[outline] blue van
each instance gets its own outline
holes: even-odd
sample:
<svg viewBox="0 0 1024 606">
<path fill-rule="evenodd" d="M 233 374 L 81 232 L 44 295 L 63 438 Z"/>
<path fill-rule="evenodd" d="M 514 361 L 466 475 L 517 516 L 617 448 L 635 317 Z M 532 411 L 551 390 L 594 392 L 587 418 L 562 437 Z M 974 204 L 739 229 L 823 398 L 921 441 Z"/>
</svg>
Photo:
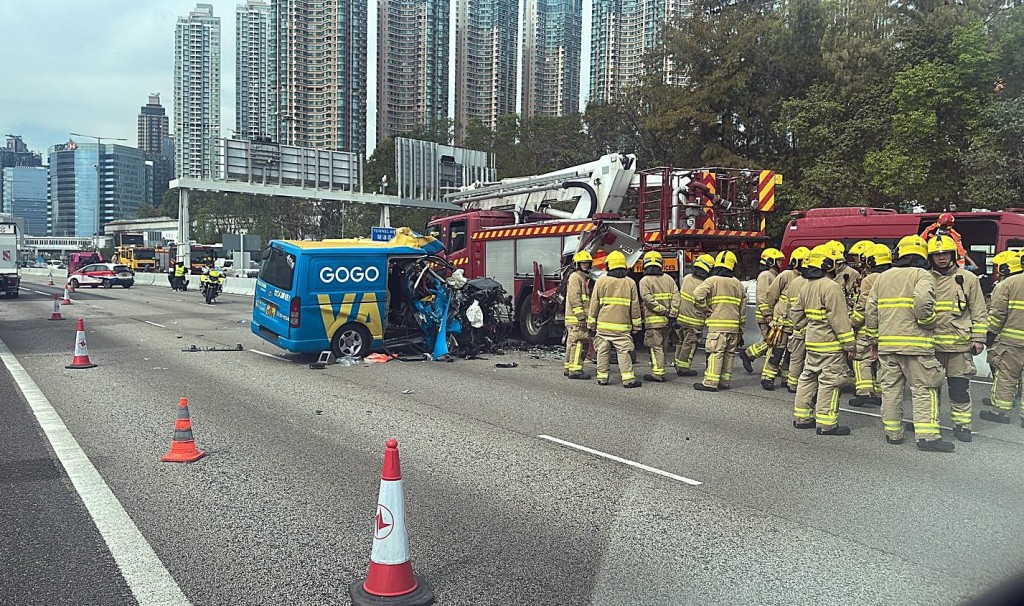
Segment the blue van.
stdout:
<svg viewBox="0 0 1024 606">
<path fill-rule="evenodd" d="M 407 302 L 419 303 L 409 292 L 413 287 L 422 289 L 435 282 L 437 274 L 430 270 L 435 254 L 443 250 L 441 243 L 428 236 L 419 236 L 407 228 L 401 228 L 390 242 L 376 242 L 364 239 L 309 241 L 273 240 L 263 252 L 261 266 L 256 285 L 251 330 L 254 334 L 283 349 L 293 352 L 318 352 L 331 349 L 336 357 L 361 357 L 382 348 L 385 332 L 390 328 L 404 328 L 419 332 L 423 314 L 410 313 Z"/>
</svg>

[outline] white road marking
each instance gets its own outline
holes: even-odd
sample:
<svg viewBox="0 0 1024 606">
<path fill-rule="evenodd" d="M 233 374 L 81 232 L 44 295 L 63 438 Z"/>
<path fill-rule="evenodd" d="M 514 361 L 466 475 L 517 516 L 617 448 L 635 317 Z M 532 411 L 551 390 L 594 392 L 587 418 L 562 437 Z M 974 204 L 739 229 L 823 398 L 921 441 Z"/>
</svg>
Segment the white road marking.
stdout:
<svg viewBox="0 0 1024 606">
<path fill-rule="evenodd" d="M 701 486 L 701 482 L 649 466 L 590 448 L 550 436 L 546 435 L 537 435 L 538 438 L 552 442 L 611 460 L 626 465 L 681 482 L 693 486 Z"/>
<path fill-rule="evenodd" d="M 30 406 L 38 422 L 107 545 L 125 580 L 139 604 L 145 606 L 186 606 L 190 604 L 180 588 L 86 455 L 51 404 L 6 345 L 0 339 L 0 359 L 7 368 Z"/>
<path fill-rule="evenodd" d="M 971 383 L 987 385 L 992 385 L 993 382 L 989 380 L 971 380 Z"/>
<path fill-rule="evenodd" d="M 258 354 L 267 357 L 275 359 L 286 362 L 291 362 L 288 359 L 277 355 L 253 349 L 249 349 L 250 352 Z"/>
<path fill-rule="evenodd" d="M 165 328 L 166 329 L 167 327 L 161 324 L 156 323 L 151 321 L 144 321 L 144 323 L 161 328 Z"/>
<path fill-rule="evenodd" d="M 839 410 L 845 412 L 847 412 L 864 416 L 868 416 L 877 418 L 881 418 L 881 413 L 874 413 L 862 410 L 856 410 L 840 407 Z M 953 427 L 941 426 L 940 424 L 940 428 L 948 431 L 952 431 Z M 903 420 L 906 424 L 906 422 L 912 423 L 914 420 L 904 418 Z"/>
</svg>

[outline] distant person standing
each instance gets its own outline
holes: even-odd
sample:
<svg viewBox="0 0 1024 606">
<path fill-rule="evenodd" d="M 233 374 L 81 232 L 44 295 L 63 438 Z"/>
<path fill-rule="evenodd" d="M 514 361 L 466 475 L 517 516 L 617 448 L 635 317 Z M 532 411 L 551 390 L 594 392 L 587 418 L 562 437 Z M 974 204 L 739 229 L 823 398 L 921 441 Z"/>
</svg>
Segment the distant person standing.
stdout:
<svg viewBox="0 0 1024 606">
<path fill-rule="evenodd" d="M 651 361 L 651 373 L 644 376 L 645 381 L 664 382 L 666 371 L 665 350 L 669 343 L 671 324 L 675 322 L 679 313 L 680 299 L 679 291 L 674 280 L 663 272 L 663 257 L 658 251 L 649 251 L 644 255 L 643 262 L 645 275 L 639 280 L 639 293 L 644 314 L 644 345 L 649 349 Z"/>
<path fill-rule="evenodd" d="M 746 307 L 746 293 L 742 284 L 734 275 L 738 257 L 731 250 L 718 253 L 712 275 L 699 286 L 694 293 L 697 306 L 709 310 L 706 322 L 708 333 L 705 344 L 708 360 L 703 382 L 694 383 L 693 388 L 699 391 L 715 392 L 721 389 L 727 389 L 731 386 L 732 370 L 744 323 Z"/>
<path fill-rule="evenodd" d="M 679 292 L 681 300 L 679 314 L 677 318 L 677 342 L 674 361 L 677 375 L 682 376 L 697 376 L 698 372 L 691 368 L 693 359 L 702 337 L 705 325 L 706 311 L 697 307 L 694 295 L 695 290 L 709 277 L 714 265 L 714 258 L 708 254 L 702 254 L 693 262 L 693 270 L 682 279 Z"/>
<path fill-rule="evenodd" d="M 567 282 L 564 316 L 567 335 L 565 357 L 565 374 L 571 379 L 587 379 L 591 378 L 583 370 L 583 364 L 590 342 L 587 326 L 587 309 L 590 303 L 589 273 L 593 259 L 588 251 L 583 250 L 575 253 L 573 258 L 574 270 L 570 275 Z"/>
<path fill-rule="evenodd" d="M 625 257 L 620 251 L 613 251 L 606 257 L 607 274 L 597 280 L 591 297 L 588 321 L 588 327 L 596 332 L 595 344 L 597 355 L 597 383 L 608 386 L 611 348 L 616 350 L 620 374 L 624 388 L 634 388 L 642 386 L 633 373 L 631 354 L 635 349 L 631 334 L 642 330 L 642 322 L 637 284 L 628 275 Z"/>
</svg>

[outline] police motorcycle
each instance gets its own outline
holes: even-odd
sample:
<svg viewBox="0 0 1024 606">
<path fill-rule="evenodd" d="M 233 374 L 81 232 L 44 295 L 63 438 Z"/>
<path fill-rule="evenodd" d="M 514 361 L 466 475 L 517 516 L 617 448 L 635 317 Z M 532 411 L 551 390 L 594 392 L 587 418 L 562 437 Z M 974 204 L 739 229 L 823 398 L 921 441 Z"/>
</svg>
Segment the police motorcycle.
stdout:
<svg viewBox="0 0 1024 606">
<path fill-rule="evenodd" d="M 200 278 L 201 290 L 207 304 L 212 304 L 215 299 L 222 293 L 225 279 L 219 270 L 215 269 L 210 270 L 204 269 L 203 273 Z"/>
</svg>

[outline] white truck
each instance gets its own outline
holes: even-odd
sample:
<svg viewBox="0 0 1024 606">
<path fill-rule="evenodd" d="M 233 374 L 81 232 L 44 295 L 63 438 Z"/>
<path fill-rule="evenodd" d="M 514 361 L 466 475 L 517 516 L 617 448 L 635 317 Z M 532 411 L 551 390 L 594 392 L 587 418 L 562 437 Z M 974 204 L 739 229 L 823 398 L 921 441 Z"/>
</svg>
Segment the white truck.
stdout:
<svg viewBox="0 0 1024 606">
<path fill-rule="evenodd" d="M 18 250 L 19 246 L 17 225 L 13 223 L 0 223 L 0 293 L 9 298 L 19 297 L 20 275 L 18 265 Z"/>
</svg>

